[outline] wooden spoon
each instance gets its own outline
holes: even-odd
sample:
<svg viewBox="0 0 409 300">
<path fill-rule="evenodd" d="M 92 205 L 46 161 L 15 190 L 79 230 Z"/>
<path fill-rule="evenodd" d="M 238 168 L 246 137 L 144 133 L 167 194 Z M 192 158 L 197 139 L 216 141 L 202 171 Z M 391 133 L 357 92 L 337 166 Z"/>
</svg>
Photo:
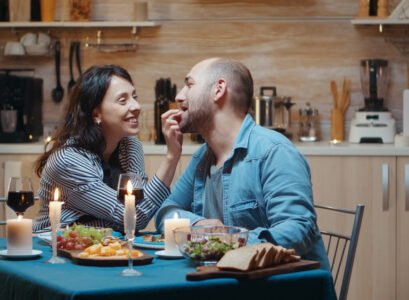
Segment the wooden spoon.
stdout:
<svg viewBox="0 0 409 300">
<path fill-rule="evenodd" d="M 330 84 L 331 92 L 332 92 L 334 108 L 336 109 L 337 107 L 337 103 L 338 95 L 336 82 L 333 80 L 331 80 Z"/>
</svg>

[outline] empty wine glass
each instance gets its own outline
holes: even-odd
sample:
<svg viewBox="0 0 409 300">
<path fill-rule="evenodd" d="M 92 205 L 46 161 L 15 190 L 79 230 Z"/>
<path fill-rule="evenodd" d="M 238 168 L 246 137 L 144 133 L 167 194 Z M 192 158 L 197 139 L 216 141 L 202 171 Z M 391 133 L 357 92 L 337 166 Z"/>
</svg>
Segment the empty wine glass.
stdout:
<svg viewBox="0 0 409 300">
<path fill-rule="evenodd" d="M 10 179 L 8 193 L 7 201 L 7 205 L 16 212 L 17 215 L 23 216 L 28 207 L 32 206 L 34 203 L 34 197 L 31 179 L 30 177 L 12 177 Z"/>
<path fill-rule="evenodd" d="M 125 206 L 124 215 L 124 230 L 128 245 L 128 268 L 127 268 L 120 272 L 120 276 L 139 276 L 143 273 L 138 271 L 133 268 L 132 249 L 132 245 L 135 233 L 136 221 L 136 216 L 135 205 L 143 199 L 143 193 L 142 178 L 139 174 L 133 173 L 125 173 L 120 175 L 118 183 L 118 192 L 117 196 L 119 201 L 123 202 Z"/>
</svg>

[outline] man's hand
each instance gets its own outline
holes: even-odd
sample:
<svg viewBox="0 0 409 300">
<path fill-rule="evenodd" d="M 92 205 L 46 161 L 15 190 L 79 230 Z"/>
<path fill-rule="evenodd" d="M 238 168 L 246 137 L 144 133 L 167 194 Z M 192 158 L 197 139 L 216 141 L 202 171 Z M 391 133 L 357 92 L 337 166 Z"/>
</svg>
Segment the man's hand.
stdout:
<svg viewBox="0 0 409 300">
<path fill-rule="evenodd" d="M 222 226 L 224 225 L 220 220 L 216 219 L 202 219 L 193 224 L 195 226 L 205 225 Z"/>
</svg>

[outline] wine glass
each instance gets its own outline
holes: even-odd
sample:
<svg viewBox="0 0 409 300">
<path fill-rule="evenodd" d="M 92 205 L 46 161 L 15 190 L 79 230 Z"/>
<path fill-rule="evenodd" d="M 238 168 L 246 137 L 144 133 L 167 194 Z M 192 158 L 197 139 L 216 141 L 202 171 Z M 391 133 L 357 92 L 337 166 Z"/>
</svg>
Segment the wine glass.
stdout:
<svg viewBox="0 0 409 300">
<path fill-rule="evenodd" d="M 12 177 L 10 179 L 8 192 L 7 203 L 8 206 L 15 211 L 18 216 L 23 215 L 27 209 L 34 204 L 34 197 L 31 179 L 30 177 Z"/>
<path fill-rule="evenodd" d="M 144 194 L 142 182 L 142 178 L 140 174 L 128 172 L 129 173 L 124 173 L 120 174 L 118 182 L 117 193 L 117 198 L 120 202 L 124 204 L 125 202 L 125 195 L 128 194 L 127 187 L 128 181 L 131 181 L 132 185 L 132 193 L 135 197 L 135 206 L 141 201 L 144 199 Z"/>
<path fill-rule="evenodd" d="M 119 176 L 117 197 L 119 201 L 123 202 L 125 206 L 124 215 L 124 230 L 128 245 L 128 268 L 127 268 L 120 272 L 120 276 L 139 276 L 143 273 L 138 271 L 133 268 L 132 251 L 132 245 L 135 233 L 136 221 L 136 213 L 135 208 L 136 204 L 140 202 L 143 198 L 143 191 L 142 178 L 139 174 L 133 173 L 124 173 Z"/>
</svg>

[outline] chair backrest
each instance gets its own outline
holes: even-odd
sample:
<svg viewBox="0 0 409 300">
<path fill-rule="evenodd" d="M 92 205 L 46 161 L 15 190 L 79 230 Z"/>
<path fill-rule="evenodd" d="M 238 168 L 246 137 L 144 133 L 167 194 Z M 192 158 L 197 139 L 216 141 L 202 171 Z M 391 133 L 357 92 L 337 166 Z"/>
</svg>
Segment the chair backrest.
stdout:
<svg viewBox="0 0 409 300">
<path fill-rule="evenodd" d="M 346 300 L 353 266 L 360 230 L 364 209 L 364 205 L 358 204 L 355 210 L 351 210 L 322 205 L 314 205 L 314 208 L 332 211 L 338 213 L 354 215 L 353 225 L 351 235 L 347 235 L 330 231 L 326 231 L 321 228 L 320 229 L 324 241 L 330 264 L 335 286 L 340 275 L 342 275 L 342 282 L 339 295 L 339 300 Z M 344 265 L 343 273 L 341 268 Z M 346 256 L 346 262 L 344 260 Z"/>
</svg>

